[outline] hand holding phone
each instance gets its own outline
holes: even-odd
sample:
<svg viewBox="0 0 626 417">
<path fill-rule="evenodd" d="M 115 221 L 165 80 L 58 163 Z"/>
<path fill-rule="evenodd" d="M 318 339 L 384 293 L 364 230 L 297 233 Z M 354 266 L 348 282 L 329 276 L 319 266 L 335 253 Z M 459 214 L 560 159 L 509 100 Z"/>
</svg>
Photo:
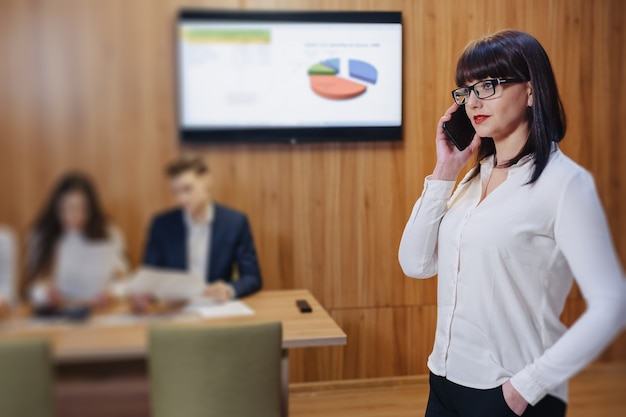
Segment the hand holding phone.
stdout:
<svg viewBox="0 0 626 417">
<path fill-rule="evenodd" d="M 431 178 L 435 180 L 453 181 L 457 180 L 458 176 L 471 157 L 475 154 L 481 142 L 481 138 L 474 133 L 472 124 L 467 117 L 463 108 L 454 103 L 449 107 L 441 118 L 437 126 L 436 142 L 437 158 L 437 163 L 433 172 Z M 470 127 L 463 128 L 463 123 L 468 123 Z"/>
<path fill-rule="evenodd" d="M 465 106 L 459 106 L 455 112 L 451 114 L 451 119 L 443 123 L 443 128 L 448 138 L 452 141 L 459 151 L 462 151 L 468 147 L 472 141 L 476 132 L 465 111 Z"/>
</svg>

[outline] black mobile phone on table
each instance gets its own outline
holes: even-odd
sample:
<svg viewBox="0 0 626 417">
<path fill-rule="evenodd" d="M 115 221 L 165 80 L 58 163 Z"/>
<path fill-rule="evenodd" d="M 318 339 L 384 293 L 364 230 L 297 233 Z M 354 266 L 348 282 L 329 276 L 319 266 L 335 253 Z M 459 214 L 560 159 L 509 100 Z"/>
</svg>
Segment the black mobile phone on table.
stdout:
<svg viewBox="0 0 626 417">
<path fill-rule="evenodd" d="M 312 312 L 312 308 L 309 303 L 306 300 L 300 299 L 295 301 L 298 308 L 301 313 L 310 313 Z"/>
<path fill-rule="evenodd" d="M 455 112 L 451 114 L 451 118 L 443 124 L 444 131 L 453 144 L 461 151 L 468 147 L 472 141 L 476 132 L 465 111 L 465 106 L 459 106 Z"/>
</svg>

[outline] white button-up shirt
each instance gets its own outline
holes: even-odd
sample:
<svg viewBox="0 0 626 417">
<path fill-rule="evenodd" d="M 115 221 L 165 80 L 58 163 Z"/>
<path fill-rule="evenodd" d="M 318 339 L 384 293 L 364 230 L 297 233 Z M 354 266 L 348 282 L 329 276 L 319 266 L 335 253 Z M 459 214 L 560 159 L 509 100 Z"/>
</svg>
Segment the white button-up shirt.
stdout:
<svg viewBox="0 0 626 417">
<path fill-rule="evenodd" d="M 185 223 L 187 228 L 187 242 L 188 264 L 188 272 L 192 275 L 201 279 L 204 281 L 210 264 L 210 246 L 214 213 L 215 209 L 213 204 L 208 204 L 203 218 L 199 221 L 194 221 L 188 213 L 184 212 Z"/>
<path fill-rule="evenodd" d="M 610 235 L 604 213 L 591 176 L 554 146 L 549 163 L 538 180 L 533 185 L 526 185 L 534 167 L 532 157 L 526 157 L 509 169 L 507 179 L 480 202 L 482 191 L 493 169 L 493 156 L 482 161 L 480 175 L 468 182 L 461 182 L 451 197 L 455 182 L 426 179 L 422 195 L 415 205 L 403 235 L 399 251 L 400 264 L 407 275 L 417 278 L 427 278 L 438 274 L 438 314 L 434 348 L 428 360 L 429 369 L 435 374 L 467 387 L 482 389 L 495 388 L 510 379 L 517 391 L 532 405 L 549 393 L 567 402 L 567 380 L 596 357 L 626 325 L 626 283 Z M 575 277 L 589 308 L 568 331 L 559 318 Z"/>
</svg>

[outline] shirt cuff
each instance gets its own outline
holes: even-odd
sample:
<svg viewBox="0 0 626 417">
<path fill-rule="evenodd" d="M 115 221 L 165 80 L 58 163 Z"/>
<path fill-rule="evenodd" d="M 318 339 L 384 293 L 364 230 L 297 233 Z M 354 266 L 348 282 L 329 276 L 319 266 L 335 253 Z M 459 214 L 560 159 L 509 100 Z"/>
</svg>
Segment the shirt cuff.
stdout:
<svg viewBox="0 0 626 417">
<path fill-rule="evenodd" d="M 46 285 L 41 282 L 35 282 L 29 289 L 29 298 L 32 304 L 36 307 L 41 307 L 46 305 L 50 302 Z"/>
<path fill-rule="evenodd" d="M 454 189 L 456 183 L 455 181 L 437 180 L 432 180 L 431 176 L 427 176 L 424 181 L 424 187 L 422 195 L 423 198 L 431 200 L 445 200 L 449 199 Z"/>
<path fill-rule="evenodd" d="M 536 405 L 548 393 L 548 389 L 542 385 L 539 381 L 532 377 L 529 369 L 525 368 L 510 379 L 512 385 L 525 400 L 532 406 Z"/>
<path fill-rule="evenodd" d="M 232 295 L 231 300 L 236 300 L 237 298 L 237 294 L 235 289 L 233 285 L 228 283 L 225 284 L 230 288 Z"/>
</svg>

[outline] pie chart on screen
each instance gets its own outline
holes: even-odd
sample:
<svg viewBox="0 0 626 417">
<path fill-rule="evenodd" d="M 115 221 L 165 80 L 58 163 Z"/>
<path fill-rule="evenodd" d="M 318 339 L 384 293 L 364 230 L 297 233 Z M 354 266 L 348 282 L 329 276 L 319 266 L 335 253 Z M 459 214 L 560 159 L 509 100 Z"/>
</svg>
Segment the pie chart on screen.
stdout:
<svg viewBox="0 0 626 417">
<path fill-rule="evenodd" d="M 374 66 L 367 62 L 349 58 L 342 68 L 342 61 L 338 58 L 331 58 L 312 65 L 308 70 L 312 91 L 321 97 L 334 100 L 345 100 L 354 98 L 359 96 L 366 92 L 369 85 L 374 85 L 377 81 L 378 71 Z"/>
</svg>

